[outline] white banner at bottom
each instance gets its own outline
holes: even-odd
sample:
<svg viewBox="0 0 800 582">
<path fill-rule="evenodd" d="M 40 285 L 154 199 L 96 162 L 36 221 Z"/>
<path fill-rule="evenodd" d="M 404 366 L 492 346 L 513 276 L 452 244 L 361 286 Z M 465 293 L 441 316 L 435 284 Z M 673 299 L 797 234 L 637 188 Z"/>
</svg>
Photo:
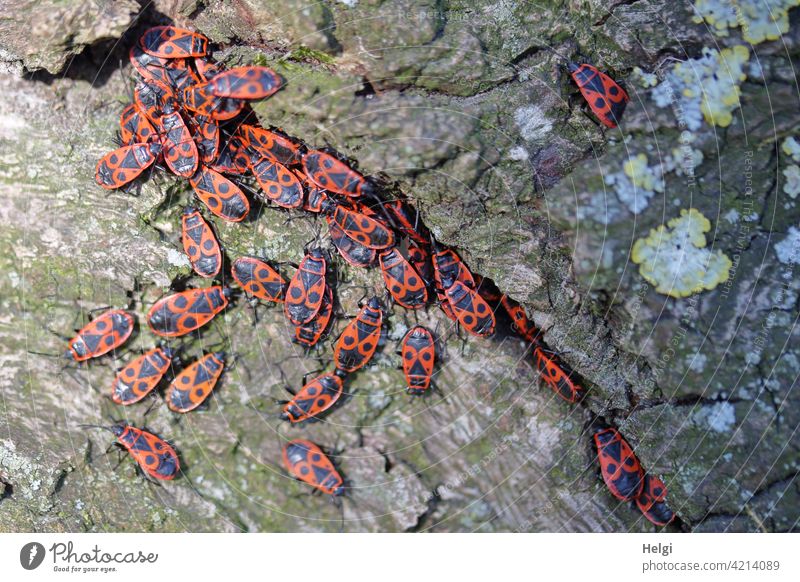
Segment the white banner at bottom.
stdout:
<svg viewBox="0 0 800 582">
<path fill-rule="evenodd" d="M 157 581 L 200 576 L 199 581 L 212 578 L 275 580 L 298 582 L 313 579 L 351 582 L 370 581 L 390 573 L 393 580 L 405 577 L 410 580 L 542 579 L 601 579 L 614 581 L 658 579 L 715 580 L 800 580 L 798 545 L 800 538 L 795 534 L 312 534 L 4 534 L 0 536 L 0 570 L 3 580 L 60 580 Z"/>
</svg>

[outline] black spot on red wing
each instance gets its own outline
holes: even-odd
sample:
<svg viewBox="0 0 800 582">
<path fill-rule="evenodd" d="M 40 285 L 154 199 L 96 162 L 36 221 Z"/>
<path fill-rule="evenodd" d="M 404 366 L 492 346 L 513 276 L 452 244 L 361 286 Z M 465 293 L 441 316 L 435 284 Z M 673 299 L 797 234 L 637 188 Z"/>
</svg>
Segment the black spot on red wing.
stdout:
<svg viewBox="0 0 800 582">
<path fill-rule="evenodd" d="M 605 95 L 605 87 L 599 74 L 595 74 L 592 72 L 588 77 L 587 83 L 583 86 L 584 90 L 592 91 L 600 95 Z"/>
<path fill-rule="evenodd" d="M 603 449 L 603 453 L 613 459 L 617 462 L 622 462 L 621 441 L 617 440 L 605 445 Z"/>
<path fill-rule="evenodd" d="M 621 100 L 619 101 L 610 103 L 610 109 L 609 116 L 616 122 L 620 121 L 627 105 L 627 100 Z"/>
<path fill-rule="evenodd" d="M 212 313 L 212 308 L 209 301 L 208 297 L 204 294 L 205 295 L 198 296 L 189 308 L 187 313 L 200 314 L 208 314 Z"/>
<path fill-rule="evenodd" d="M 83 333 L 80 337 L 88 353 L 94 353 L 99 348 L 103 335 L 95 334 L 91 334 Z"/>
<path fill-rule="evenodd" d="M 617 478 L 612 482 L 622 496 L 629 499 L 638 496 L 642 486 L 642 480 L 641 475 L 637 472 L 629 472 L 625 471 Z"/>
<path fill-rule="evenodd" d="M 321 467 L 317 465 L 313 465 L 314 477 L 317 483 L 323 483 L 330 474 L 330 472 L 327 468 Z"/>
<path fill-rule="evenodd" d="M 144 361 L 140 369 L 139 374 L 139 378 L 145 378 L 149 377 L 158 376 L 162 374 L 162 372 L 152 364 L 149 358 L 144 360 Z"/>
</svg>

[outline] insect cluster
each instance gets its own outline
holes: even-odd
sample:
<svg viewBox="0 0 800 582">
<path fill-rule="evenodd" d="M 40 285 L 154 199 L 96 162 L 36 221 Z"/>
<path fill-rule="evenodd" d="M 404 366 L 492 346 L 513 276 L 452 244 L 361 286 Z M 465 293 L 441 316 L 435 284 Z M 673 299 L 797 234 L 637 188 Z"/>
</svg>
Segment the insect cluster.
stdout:
<svg viewBox="0 0 800 582">
<path fill-rule="evenodd" d="M 586 393 L 575 375 L 547 345 L 521 305 L 500 292 L 492 282 L 471 271 L 455 251 L 437 242 L 405 198 L 387 195 L 378 182 L 364 176 L 332 152 L 312 148 L 299 139 L 258 125 L 247 102 L 267 98 L 282 88 L 282 79 L 267 67 L 249 66 L 226 69 L 209 58 L 207 38 L 192 31 L 161 25 L 146 31 L 130 51 L 130 61 L 141 78 L 135 87 L 133 102 L 123 110 L 120 120 L 120 147 L 104 156 L 97 165 L 96 182 L 107 190 L 126 187 L 148 170 L 160 168 L 187 179 L 203 208 L 225 221 L 240 222 L 250 213 L 249 195 L 270 206 L 324 216 L 333 247 L 349 265 L 380 269 L 390 301 L 411 311 L 438 304 L 444 315 L 472 336 L 493 337 L 498 325 L 507 327 L 532 347 L 533 361 L 542 378 L 565 402 L 578 403 Z M 312 349 L 324 337 L 334 317 L 335 289 L 330 280 L 331 256 L 317 243 L 309 246 L 291 278 L 265 258 L 245 256 L 234 259 L 226 282 L 223 247 L 200 209 L 188 206 L 181 217 L 182 246 L 197 277 L 213 280 L 210 286 L 185 289 L 162 297 L 147 311 L 147 326 L 164 341 L 120 368 L 111 386 L 111 400 L 121 406 L 133 405 L 153 393 L 172 369 L 181 367 L 176 350 L 167 341 L 198 332 L 237 299 L 282 305 L 294 343 Z M 371 296 L 333 344 L 334 371 L 321 373 L 307 382 L 281 407 L 280 418 L 292 424 L 320 419 L 343 401 L 344 387 L 350 375 L 369 364 L 382 340 L 388 312 L 378 297 Z M 662 526 L 672 519 L 661 480 L 645 474 L 631 449 L 614 428 L 603 428 L 595 436 L 602 476 L 614 496 L 621 500 L 634 501 L 649 520 Z M 207 400 L 226 367 L 226 354 L 213 351 L 175 373 L 163 396 L 170 410 L 180 415 L 195 410 Z M 283 463 L 292 476 L 335 498 L 346 492 L 345 480 L 320 446 L 306 440 L 291 440 L 283 446 Z M 111 309 L 93 320 L 70 341 L 69 354 L 77 363 L 103 355 L 122 346 L 134 330 L 133 314 Z M 150 478 L 169 481 L 181 468 L 175 450 L 161 438 L 136 427 L 120 424 L 108 427 Z M 399 347 L 408 394 L 421 397 L 432 391 L 438 341 L 432 331 L 418 324 L 408 330 Z M 601 90 L 609 92 L 608 82 L 623 92 L 610 94 L 608 102 L 589 102 L 605 125 L 616 125 L 628 96 L 613 81 L 587 64 L 570 71 L 584 95 Z"/>
</svg>

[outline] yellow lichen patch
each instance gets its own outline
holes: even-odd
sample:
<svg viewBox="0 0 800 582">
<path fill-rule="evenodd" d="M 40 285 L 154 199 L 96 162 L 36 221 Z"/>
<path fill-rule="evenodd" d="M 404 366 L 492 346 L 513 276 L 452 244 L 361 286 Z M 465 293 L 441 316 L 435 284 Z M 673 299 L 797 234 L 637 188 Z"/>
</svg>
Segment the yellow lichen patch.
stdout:
<svg viewBox="0 0 800 582">
<path fill-rule="evenodd" d="M 680 217 L 671 219 L 667 224 L 651 230 L 648 236 L 637 240 L 633 247 L 631 256 L 634 263 L 638 264 L 640 273 L 659 293 L 678 298 L 713 289 L 719 284 L 727 280 L 732 263 L 730 259 L 720 251 L 712 251 L 706 248 L 707 243 L 705 233 L 711 229 L 711 222 L 694 208 L 681 211 Z"/>
<path fill-rule="evenodd" d="M 665 185 L 660 164 L 651 168 L 648 164 L 648 159 L 645 154 L 641 153 L 630 157 L 623 165 L 623 172 L 608 173 L 603 180 L 609 186 L 613 186 L 619 200 L 633 213 L 637 214 L 646 208 L 650 200 L 657 192 L 663 193 Z"/>
<path fill-rule="evenodd" d="M 800 6 L 800 0 L 696 0 L 695 7 L 697 14 L 692 19 L 699 24 L 704 21 L 710 26 L 714 34 L 721 37 L 728 36 L 728 30 L 741 26 L 744 40 L 754 45 L 769 40 L 776 40 L 789 31 L 789 20 L 788 11 L 793 7 Z"/>
<path fill-rule="evenodd" d="M 662 179 L 654 173 L 652 169 L 648 166 L 648 157 L 644 154 L 639 154 L 629 159 L 623 166 L 623 171 L 630 179 L 635 186 L 650 191 L 663 191 L 664 184 Z"/>
<path fill-rule="evenodd" d="M 714 74 L 715 83 L 704 84 L 702 97 L 701 110 L 705 119 L 708 123 L 722 127 L 728 127 L 732 120 L 732 111 L 740 106 L 740 83 L 747 78 L 742 66 L 749 61 L 749 50 L 744 46 L 738 45 L 732 48 L 722 50 L 719 54 L 719 68 Z"/>
<path fill-rule="evenodd" d="M 784 153 L 792 158 L 796 162 L 800 162 L 800 144 L 795 137 L 789 137 L 784 140 L 781 148 Z"/>
<path fill-rule="evenodd" d="M 783 153 L 791 158 L 794 163 L 790 163 L 783 169 L 782 173 L 784 177 L 783 186 L 783 192 L 793 199 L 796 199 L 800 193 L 800 166 L 797 165 L 800 163 L 800 144 L 795 137 L 791 136 L 785 139 L 782 144 L 781 149 Z"/>
<path fill-rule="evenodd" d="M 691 130 L 700 129 L 703 117 L 707 123 L 723 127 L 729 126 L 733 119 L 732 112 L 740 106 L 740 85 L 746 78 L 744 67 L 750 59 L 749 49 L 741 44 L 721 51 L 705 47 L 702 51 L 702 57 L 677 63 L 667 74 L 664 81 L 653 90 L 653 98 L 659 107 L 674 106 L 675 96 L 681 105 L 677 108 L 687 127 Z"/>
</svg>

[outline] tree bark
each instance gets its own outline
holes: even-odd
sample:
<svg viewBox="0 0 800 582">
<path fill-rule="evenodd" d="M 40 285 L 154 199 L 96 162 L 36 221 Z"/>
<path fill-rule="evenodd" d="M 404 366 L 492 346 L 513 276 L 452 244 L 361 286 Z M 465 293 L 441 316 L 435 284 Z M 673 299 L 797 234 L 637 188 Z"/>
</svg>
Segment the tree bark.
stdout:
<svg viewBox="0 0 800 582">
<path fill-rule="evenodd" d="M 662 476 L 679 521 L 669 529 L 704 531 L 797 530 L 800 400 L 798 393 L 798 205 L 786 190 L 791 157 L 781 149 L 785 139 L 799 134 L 798 91 L 790 60 L 798 54 L 798 26 L 776 40 L 751 46 L 731 124 L 686 128 L 679 108 L 659 106 L 657 90 L 678 61 L 703 58 L 703 47 L 746 45 L 738 28 L 722 39 L 692 20 L 692 3 L 651 0 L 604 2 L 439 2 L 419 0 L 314 3 L 307 11 L 305 0 L 159 1 L 139 15 L 137 5 L 97 10 L 96 2 L 59 2 L 58 27 L 48 21 L 53 2 L 28 0 L 0 17 L 3 98 L 0 102 L 0 257 L 2 261 L 0 338 L 0 531 L 339 531 L 341 510 L 290 478 L 281 467 L 280 444 L 288 438 L 307 438 L 334 450 L 348 486 L 342 509 L 346 531 L 654 531 L 633 506 L 615 501 L 600 479 L 590 429 L 599 420 L 620 428 L 649 472 Z M 457 249 L 469 266 L 525 305 L 550 344 L 583 378 L 589 397 L 577 407 L 561 401 L 537 377 L 527 346 L 512 336 L 462 342 L 437 307 L 414 315 L 395 306 L 388 319 L 387 338 L 372 366 L 355 374 L 347 402 L 322 422 L 301 429 L 281 425 L 276 402 L 307 373 L 330 363 L 333 340 L 348 321 L 340 319 L 324 348 L 307 355 L 290 342 L 282 309 L 260 307 L 257 322 L 242 300 L 211 325 L 202 339 L 183 342 L 186 361 L 219 346 L 235 357 L 208 409 L 175 419 L 161 402 L 145 417 L 146 403 L 122 410 L 107 398 L 116 361 L 62 369 L 62 342 L 50 330 L 69 335 L 90 308 L 132 305 L 141 322 L 131 348 L 150 348 L 156 340 L 142 324 L 147 309 L 188 266 L 180 253 L 179 216 L 192 197 L 188 184 L 158 172 L 136 195 L 101 190 L 94 182 L 95 163 L 112 146 L 120 112 L 132 95 L 127 49 L 147 26 L 168 22 L 196 29 L 218 44 L 217 59 L 232 64 L 260 63 L 275 68 L 287 81 L 285 89 L 254 108 L 263 126 L 276 126 L 316 147 L 331 146 L 412 201 L 438 240 Z M 633 244 L 692 207 L 709 220 L 705 247 L 731 259 L 727 280 L 679 299 L 657 291 L 632 260 Z M 242 225 L 213 221 L 230 258 L 250 254 L 295 264 L 321 224 L 264 206 Z M 106 423 L 109 416 L 147 425 L 177 446 L 187 469 L 183 480 L 153 488 L 134 473 L 132 460 L 104 454 L 110 435 L 82 430 L 80 423 Z M 622 82 L 632 98 L 620 129 L 604 129 L 585 108 L 563 68 L 565 57 L 593 63 Z M 438 331 L 443 343 L 434 396 L 418 401 L 406 396 L 396 345 L 415 320 Z M 353 269 L 336 259 L 341 314 L 354 314 L 365 287 L 382 292 L 380 272 Z M 659 187 L 636 181 L 634 211 L 623 187 L 626 163 L 641 154 Z M 679 149 L 700 163 L 681 167 Z"/>
</svg>

